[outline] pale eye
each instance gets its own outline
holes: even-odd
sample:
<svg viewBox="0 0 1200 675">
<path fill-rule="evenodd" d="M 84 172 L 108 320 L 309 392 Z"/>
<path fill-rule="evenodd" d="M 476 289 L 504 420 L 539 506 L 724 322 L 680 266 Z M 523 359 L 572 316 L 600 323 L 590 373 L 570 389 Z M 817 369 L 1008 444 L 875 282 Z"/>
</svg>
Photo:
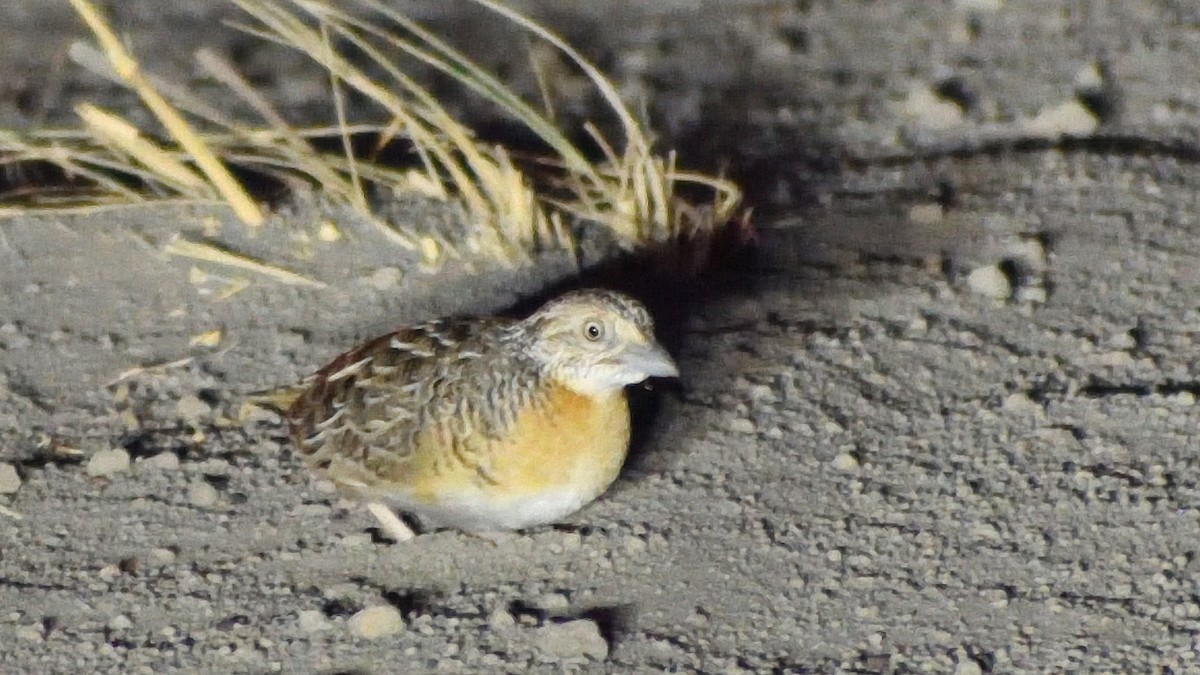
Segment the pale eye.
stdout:
<svg viewBox="0 0 1200 675">
<path fill-rule="evenodd" d="M 590 321 L 585 324 L 583 333 L 586 339 L 593 342 L 600 340 L 604 334 L 604 330 L 603 325 L 598 322 Z"/>
</svg>

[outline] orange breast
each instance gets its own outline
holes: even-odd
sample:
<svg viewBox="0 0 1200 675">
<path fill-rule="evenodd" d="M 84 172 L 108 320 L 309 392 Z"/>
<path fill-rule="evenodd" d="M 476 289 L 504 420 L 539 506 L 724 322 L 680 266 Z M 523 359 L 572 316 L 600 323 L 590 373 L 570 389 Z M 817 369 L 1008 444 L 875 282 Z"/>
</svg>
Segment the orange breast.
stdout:
<svg viewBox="0 0 1200 675">
<path fill-rule="evenodd" d="M 564 387 L 556 387 L 546 405 L 527 411 L 518 418 L 516 432 L 496 448 L 490 458 L 488 474 L 494 483 L 493 488 L 509 495 L 534 494 L 547 489 L 571 488 L 591 498 L 603 492 L 615 479 L 625 459 L 630 435 L 630 416 L 624 391 L 618 391 L 603 397 L 591 397 L 578 394 Z"/>
</svg>

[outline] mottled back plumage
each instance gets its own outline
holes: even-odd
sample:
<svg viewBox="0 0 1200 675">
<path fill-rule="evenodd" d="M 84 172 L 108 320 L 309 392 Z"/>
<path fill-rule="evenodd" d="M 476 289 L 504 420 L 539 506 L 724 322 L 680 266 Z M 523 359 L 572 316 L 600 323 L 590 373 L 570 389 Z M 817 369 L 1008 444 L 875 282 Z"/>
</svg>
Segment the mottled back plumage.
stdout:
<svg viewBox="0 0 1200 675">
<path fill-rule="evenodd" d="M 401 467 L 422 434 L 435 433 L 461 461 L 469 461 L 473 446 L 509 433 L 519 410 L 536 403 L 542 373 L 526 352 L 527 335 L 518 322 L 506 319 L 456 318 L 430 322 L 384 335 L 338 357 L 313 377 L 310 389 L 292 406 L 288 416 L 294 438 L 308 465 L 325 470 L 339 457 L 359 462 L 369 475 L 385 473 L 388 467 Z"/>
</svg>

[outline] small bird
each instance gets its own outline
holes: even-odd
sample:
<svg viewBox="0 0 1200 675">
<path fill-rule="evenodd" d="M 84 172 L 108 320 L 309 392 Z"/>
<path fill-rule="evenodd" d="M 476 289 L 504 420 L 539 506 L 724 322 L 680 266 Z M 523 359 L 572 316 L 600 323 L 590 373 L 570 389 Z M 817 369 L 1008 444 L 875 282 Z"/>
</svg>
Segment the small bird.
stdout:
<svg viewBox="0 0 1200 675">
<path fill-rule="evenodd" d="M 627 454 L 631 420 L 624 388 L 652 377 L 676 377 L 677 365 L 655 338 L 652 318 L 642 303 L 607 289 L 570 292 L 548 302 L 523 320 L 496 318 L 452 318 L 404 328 L 369 341 L 341 355 L 310 378 L 286 415 L 293 439 L 307 466 L 333 483 L 346 495 L 364 502 L 390 537 L 403 542 L 414 536 L 392 508 L 414 515 L 429 526 L 453 528 L 484 536 L 554 522 L 582 508 L 606 490 L 616 478 Z"/>
</svg>

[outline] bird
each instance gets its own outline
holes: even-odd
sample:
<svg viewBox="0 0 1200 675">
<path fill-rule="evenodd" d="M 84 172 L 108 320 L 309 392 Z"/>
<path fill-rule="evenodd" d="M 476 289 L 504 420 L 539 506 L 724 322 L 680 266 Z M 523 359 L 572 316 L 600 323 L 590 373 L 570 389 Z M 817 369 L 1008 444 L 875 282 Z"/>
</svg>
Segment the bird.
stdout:
<svg viewBox="0 0 1200 675">
<path fill-rule="evenodd" d="M 490 539 L 503 533 L 556 522 L 595 500 L 615 481 L 624 462 L 630 441 L 630 413 L 625 388 L 654 377 L 679 377 L 676 362 L 655 337 L 654 322 L 645 306 L 630 296 L 603 288 L 569 292 L 549 301 L 523 319 L 492 317 L 450 317 L 399 329 L 366 342 L 342 354 L 305 381 L 285 415 L 295 445 L 306 466 L 318 476 L 332 482 L 342 495 L 365 504 L 386 534 L 399 543 L 415 536 L 395 511 L 407 513 L 428 527 L 455 529 Z"/>
</svg>

